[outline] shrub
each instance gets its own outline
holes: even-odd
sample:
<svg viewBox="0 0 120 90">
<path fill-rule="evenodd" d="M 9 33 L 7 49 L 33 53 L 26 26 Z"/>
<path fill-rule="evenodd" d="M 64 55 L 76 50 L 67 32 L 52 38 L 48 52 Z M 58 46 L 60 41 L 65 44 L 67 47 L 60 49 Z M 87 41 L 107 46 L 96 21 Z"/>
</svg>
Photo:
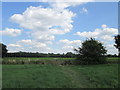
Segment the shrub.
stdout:
<svg viewBox="0 0 120 90">
<path fill-rule="evenodd" d="M 101 64 L 106 63 L 106 60 L 105 55 L 107 51 L 103 45 L 102 44 L 102 43 L 92 38 L 90 39 L 89 39 L 83 42 L 81 47 L 80 47 L 77 49 L 74 50 L 78 53 L 77 56 L 77 60 L 78 60 L 80 64 Z"/>
<path fill-rule="evenodd" d="M 7 47 L 7 46 L 1 43 L 0 44 L 0 57 L 6 57 L 7 55 L 7 50 L 8 52 Z"/>
<path fill-rule="evenodd" d="M 116 35 L 118 36 L 115 36 L 115 45 L 114 46 L 118 49 L 119 53 L 119 57 L 120 55 L 120 35 Z"/>
</svg>

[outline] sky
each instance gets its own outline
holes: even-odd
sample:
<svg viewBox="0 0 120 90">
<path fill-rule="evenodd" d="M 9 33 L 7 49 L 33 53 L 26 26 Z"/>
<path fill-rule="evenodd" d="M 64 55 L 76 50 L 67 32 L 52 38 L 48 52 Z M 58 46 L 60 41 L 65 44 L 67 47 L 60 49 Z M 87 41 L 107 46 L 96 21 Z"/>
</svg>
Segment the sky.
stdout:
<svg viewBox="0 0 120 90">
<path fill-rule="evenodd" d="M 74 52 L 73 48 L 77 48 L 80 47 L 82 42 L 91 37 L 95 38 L 95 39 L 100 41 L 106 47 L 108 55 L 109 54 L 116 54 L 118 53 L 117 49 L 113 46 L 114 44 L 114 36 L 118 34 L 118 3 L 116 2 L 87 2 L 88 1 L 93 1 L 91 0 L 86 0 L 86 1 L 85 3 L 81 2 L 78 3 L 74 2 L 2 2 L 2 27 L 0 31 L 0 35 L 2 32 L 2 38 L 1 42 L 7 45 L 8 51 L 11 52 L 23 51 L 30 52 L 54 53 L 59 53 Z"/>
</svg>

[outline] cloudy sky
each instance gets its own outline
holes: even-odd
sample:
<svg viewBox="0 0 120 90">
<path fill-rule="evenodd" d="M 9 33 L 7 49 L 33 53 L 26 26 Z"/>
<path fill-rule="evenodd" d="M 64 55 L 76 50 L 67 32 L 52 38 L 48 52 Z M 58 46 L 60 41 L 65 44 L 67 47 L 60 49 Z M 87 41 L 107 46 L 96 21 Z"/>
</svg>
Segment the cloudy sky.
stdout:
<svg viewBox="0 0 120 90">
<path fill-rule="evenodd" d="M 3 2 L 2 5 L 2 29 L 0 30 L 0 34 L 2 33 L 2 42 L 7 45 L 9 52 L 23 51 L 32 52 L 41 52 L 46 53 L 50 52 L 57 53 L 63 53 L 70 52 L 68 51 L 74 52 L 73 49 L 81 46 L 81 43 L 88 38 L 93 37 L 97 40 L 101 41 L 108 51 L 108 54 L 116 54 L 118 53 L 114 46 L 113 47 L 114 41 L 114 36 L 119 33 L 118 32 L 118 3 L 116 2 L 88 2 L 93 0 L 86 0 L 86 2 L 56 2 L 7 2 Z"/>
</svg>

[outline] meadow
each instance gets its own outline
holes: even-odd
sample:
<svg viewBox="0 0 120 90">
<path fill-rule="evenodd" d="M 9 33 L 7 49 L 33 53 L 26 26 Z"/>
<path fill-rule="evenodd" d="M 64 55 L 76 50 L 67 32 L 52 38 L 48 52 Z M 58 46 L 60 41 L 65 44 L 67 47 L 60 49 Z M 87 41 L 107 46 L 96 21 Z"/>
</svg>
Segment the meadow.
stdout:
<svg viewBox="0 0 120 90">
<path fill-rule="evenodd" d="M 62 66 L 44 65 L 37 65 L 33 64 L 35 65 L 3 65 L 3 78 L 2 82 L 3 84 L 3 88 L 40 88 L 117 88 L 118 86 L 118 66 L 117 64 L 103 65 L 98 65 L 90 66 L 92 65 L 82 66 Z"/>
<path fill-rule="evenodd" d="M 2 60 L 2 64 L 47 64 L 60 65 L 75 64 L 76 63 L 75 58 L 66 58 L 60 57 L 62 58 L 58 57 L 39 57 L 41 58 L 35 57 L 6 57 L 8 58 L 3 58 Z M 120 62 L 120 58 L 118 57 L 107 57 L 107 62 L 110 63 L 116 63 Z"/>
<path fill-rule="evenodd" d="M 116 88 L 119 86 L 118 83 L 118 64 L 111 64 L 93 65 L 62 65 L 44 64 L 19 64 L 15 65 L 11 64 L 6 64 L 2 65 L 2 82 L 3 88 L 42 88 Z M 52 59 L 53 61 L 58 59 L 63 61 L 66 60 L 72 60 L 75 58 L 6 58 L 3 60 L 20 60 L 22 59 L 27 60 L 31 59 L 32 60 L 38 59 L 39 60 L 46 60 L 48 61 Z M 108 60 L 118 60 L 118 58 L 108 58 Z"/>
<path fill-rule="evenodd" d="M 76 58 L 61 58 L 57 57 L 59 58 L 55 57 L 39 57 L 41 58 L 37 57 L 7 57 L 2 59 L 5 61 L 12 60 L 72 60 Z"/>
<path fill-rule="evenodd" d="M 72 60 L 76 58 L 70 58 L 56 57 L 39 57 L 41 58 L 37 57 L 7 57 L 2 59 L 6 61 L 7 60 Z M 107 57 L 107 60 L 116 60 L 120 59 L 120 57 Z"/>
</svg>

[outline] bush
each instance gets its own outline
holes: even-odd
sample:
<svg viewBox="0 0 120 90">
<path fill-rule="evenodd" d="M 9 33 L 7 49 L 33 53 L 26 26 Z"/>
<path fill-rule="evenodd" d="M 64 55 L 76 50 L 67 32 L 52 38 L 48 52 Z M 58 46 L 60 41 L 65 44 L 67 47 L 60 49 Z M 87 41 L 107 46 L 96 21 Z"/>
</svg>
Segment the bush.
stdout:
<svg viewBox="0 0 120 90">
<path fill-rule="evenodd" d="M 102 43 L 92 38 L 88 40 L 87 40 L 82 43 L 82 46 L 77 49 L 74 50 L 78 53 L 77 57 L 77 61 L 78 60 L 80 64 L 101 64 L 106 63 L 106 60 L 105 55 L 107 51 L 103 45 L 102 44 Z"/>
<path fill-rule="evenodd" d="M 120 56 L 120 35 L 116 35 L 118 36 L 115 36 L 115 45 L 114 46 L 118 49 L 119 53 L 118 56 L 119 54 L 119 58 Z"/>
<path fill-rule="evenodd" d="M 7 55 L 7 50 L 8 52 L 7 47 L 7 46 L 1 43 L 0 44 L 0 57 L 6 57 Z"/>
</svg>

